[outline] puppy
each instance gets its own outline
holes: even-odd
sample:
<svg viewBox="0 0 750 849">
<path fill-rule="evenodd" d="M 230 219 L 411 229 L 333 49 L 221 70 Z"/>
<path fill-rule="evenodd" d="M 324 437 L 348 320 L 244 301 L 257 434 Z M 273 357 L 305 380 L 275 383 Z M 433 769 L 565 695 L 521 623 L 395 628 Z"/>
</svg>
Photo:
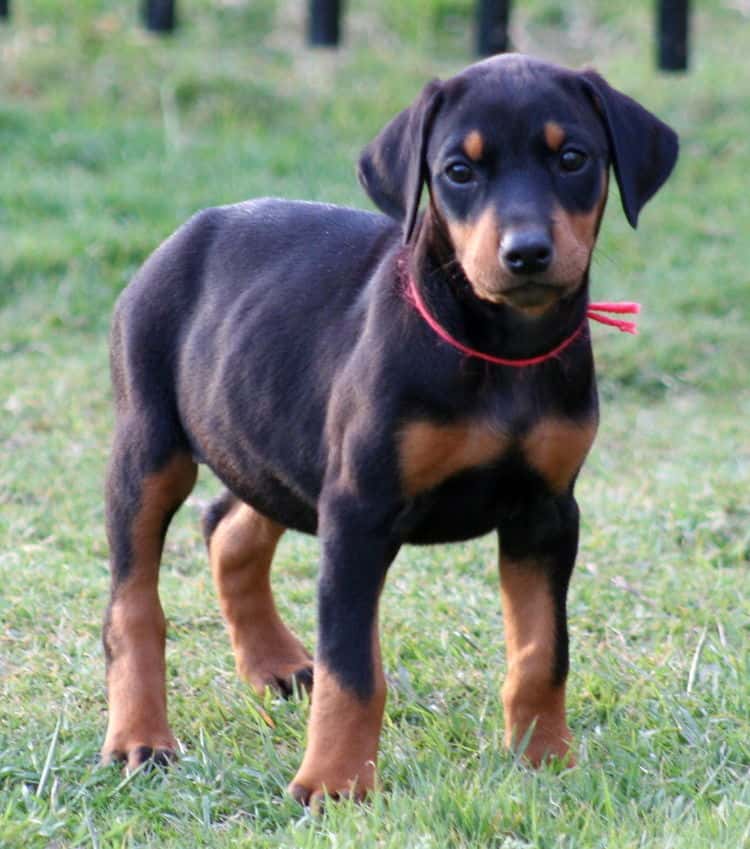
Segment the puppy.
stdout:
<svg viewBox="0 0 750 849">
<path fill-rule="evenodd" d="M 587 318 L 591 258 L 606 202 L 611 165 L 629 223 L 669 176 L 677 156 L 677 136 L 666 125 L 592 71 L 574 72 L 515 54 L 474 64 L 448 81 L 434 81 L 366 147 L 358 169 L 363 187 L 385 215 L 313 203 L 266 199 L 201 211 L 156 250 L 123 293 L 115 310 L 111 341 L 116 427 L 107 483 L 107 521 L 113 589 L 104 627 L 110 719 L 102 754 L 131 768 L 147 760 L 169 762 L 177 746 L 167 721 L 164 656 L 165 622 L 156 586 L 163 543 L 171 517 L 192 490 L 199 462 L 209 466 L 228 489 L 208 510 L 204 525 L 214 579 L 241 676 L 257 690 L 313 686 L 307 751 L 289 790 L 305 805 L 327 794 L 362 797 L 372 788 L 386 693 L 378 633 L 378 601 L 389 568 L 401 545 L 458 541 L 497 531 L 508 666 L 503 692 L 507 745 L 525 744 L 524 756 L 534 765 L 550 757 L 573 759 L 564 706 L 568 656 L 566 594 L 576 555 L 580 522 L 573 487 L 597 429 L 597 394 Z M 317 649 L 314 660 L 277 613 L 269 579 L 276 543 L 288 527 L 320 537 Z"/>
</svg>

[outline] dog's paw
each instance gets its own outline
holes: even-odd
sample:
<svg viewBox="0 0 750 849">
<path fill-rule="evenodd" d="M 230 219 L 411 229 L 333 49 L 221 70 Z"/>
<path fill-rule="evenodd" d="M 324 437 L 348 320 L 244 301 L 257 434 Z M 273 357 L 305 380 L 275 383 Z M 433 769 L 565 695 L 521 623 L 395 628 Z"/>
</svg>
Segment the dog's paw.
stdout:
<svg viewBox="0 0 750 849">
<path fill-rule="evenodd" d="M 523 740 L 518 747 L 511 742 L 508 744 L 510 749 L 516 751 L 520 756 L 522 761 L 533 768 L 538 768 L 550 762 L 556 762 L 567 768 L 575 766 L 576 760 L 571 747 L 572 737 L 567 727 L 553 733 L 546 729 L 537 727 L 524 748 Z"/>
</svg>

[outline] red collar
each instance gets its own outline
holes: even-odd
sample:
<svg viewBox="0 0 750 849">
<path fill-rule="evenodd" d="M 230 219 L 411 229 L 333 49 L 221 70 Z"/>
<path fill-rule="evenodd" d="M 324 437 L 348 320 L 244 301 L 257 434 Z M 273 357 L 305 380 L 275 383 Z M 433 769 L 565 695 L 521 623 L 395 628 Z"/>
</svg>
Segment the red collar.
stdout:
<svg viewBox="0 0 750 849">
<path fill-rule="evenodd" d="M 493 364 L 519 368 L 536 365 L 558 356 L 567 348 L 583 333 L 589 319 L 608 325 L 616 327 L 623 332 L 637 334 L 637 328 L 634 322 L 601 315 L 599 311 L 609 312 L 617 314 L 635 314 L 640 312 L 641 307 L 639 303 L 629 302 L 598 302 L 590 303 L 587 309 L 586 317 L 578 327 L 556 347 L 539 356 L 523 359 L 512 359 L 496 357 L 473 349 L 456 340 L 429 312 L 420 294 L 413 277 L 409 274 L 405 295 L 432 330 L 444 341 L 467 356 L 479 359 Z"/>
</svg>

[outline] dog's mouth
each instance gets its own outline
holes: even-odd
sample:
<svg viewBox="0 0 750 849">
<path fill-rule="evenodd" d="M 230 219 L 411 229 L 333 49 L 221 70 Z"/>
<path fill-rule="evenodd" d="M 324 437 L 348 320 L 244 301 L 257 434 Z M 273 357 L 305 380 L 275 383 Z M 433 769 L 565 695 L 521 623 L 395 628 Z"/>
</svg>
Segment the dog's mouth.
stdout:
<svg viewBox="0 0 750 849">
<path fill-rule="evenodd" d="M 506 306 L 532 317 L 540 316 L 549 310 L 562 299 L 572 294 L 580 286 L 580 281 L 573 284 L 559 280 L 551 280 L 547 275 L 529 276 L 525 278 L 521 277 L 500 279 L 486 282 L 482 281 L 483 285 L 478 285 L 470 281 L 474 294 L 482 300 L 500 306 Z"/>
<path fill-rule="evenodd" d="M 559 300 L 565 293 L 565 288 L 557 285 L 529 281 L 520 285 L 505 289 L 502 293 L 502 299 L 517 309 L 538 311 L 547 309 Z"/>
</svg>

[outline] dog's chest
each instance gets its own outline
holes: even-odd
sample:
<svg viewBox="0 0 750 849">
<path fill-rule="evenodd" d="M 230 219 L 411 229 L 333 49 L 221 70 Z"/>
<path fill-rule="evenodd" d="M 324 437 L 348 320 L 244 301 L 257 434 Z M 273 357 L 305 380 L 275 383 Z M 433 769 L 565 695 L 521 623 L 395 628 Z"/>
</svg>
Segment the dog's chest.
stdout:
<svg viewBox="0 0 750 849">
<path fill-rule="evenodd" d="M 595 437 L 596 423 L 593 418 L 579 421 L 557 416 L 547 416 L 522 429 L 515 429 L 483 419 L 474 419 L 448 424 L 438 424 L 425 419 L 411 421 L 401 429 L 399 441 L 399 460 L 402 488 L 410 499 L 433 490 L 452 478 L 471 470 L 502 468 L 504 460 L 514 457 L 542 478 L 551 492 L 560 493 L 567 488 L 583 462 Z"/>
</svg>

